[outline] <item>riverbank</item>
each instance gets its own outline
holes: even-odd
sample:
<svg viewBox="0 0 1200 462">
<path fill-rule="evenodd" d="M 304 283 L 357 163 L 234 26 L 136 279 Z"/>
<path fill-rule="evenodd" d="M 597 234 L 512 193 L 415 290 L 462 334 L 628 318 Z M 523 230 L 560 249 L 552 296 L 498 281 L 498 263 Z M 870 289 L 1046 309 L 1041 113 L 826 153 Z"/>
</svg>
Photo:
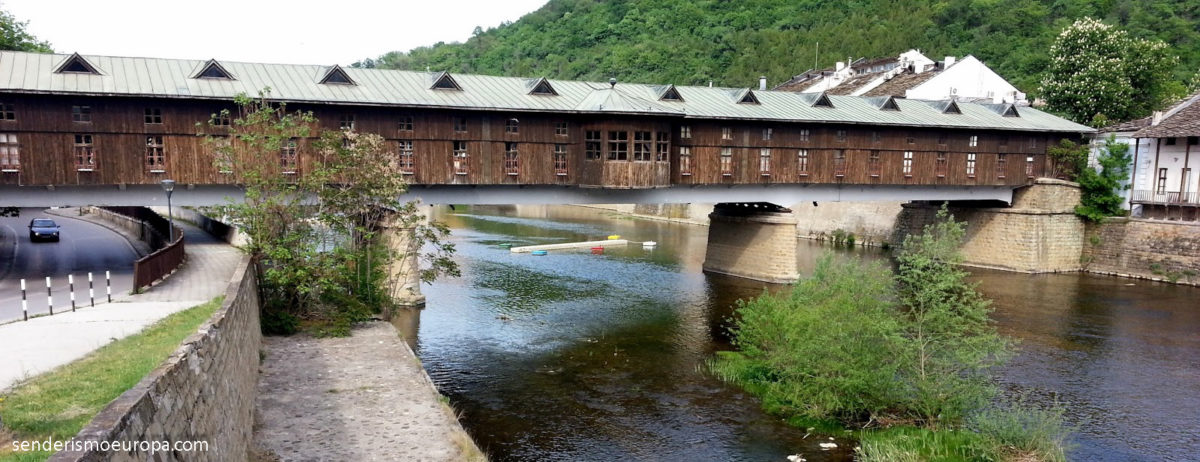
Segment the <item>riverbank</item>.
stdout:
<svg viewBox="0 0 1200 462">
<path fill-rule="evenodd" d="M 256 405 L 255 443 L 257 460 L 378 460 L 481 461 L 487 459 L 460 425 L 453 411 L 437 391 L 413 352 L 389 323 L 371 322 L 354 329 L 351 336 L 340 338 L 316 338 L 303 334 L 286 337 L 265 337 L 263 341 L 264 358 L 262 363 Z"/>
</svg>

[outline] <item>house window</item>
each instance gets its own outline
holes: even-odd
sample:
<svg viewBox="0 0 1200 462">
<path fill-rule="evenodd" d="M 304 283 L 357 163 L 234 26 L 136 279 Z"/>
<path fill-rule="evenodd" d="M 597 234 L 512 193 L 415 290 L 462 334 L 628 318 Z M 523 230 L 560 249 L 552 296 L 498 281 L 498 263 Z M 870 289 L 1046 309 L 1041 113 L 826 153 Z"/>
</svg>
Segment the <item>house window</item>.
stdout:
<svg viewBox="0 0 1200 462">
<path fill-rule="evenodd" d="M 17 172 L 20 168 L 20 148 L 17 135 L 0 133 L 0 171 L 7 172 Z"/>
<path fill-rule="evenodd" d="M 557 122 L 555 126 L 555 135 L 560 136 L 568 136 L 568 122 Z"/>
<path fill-rule="evenodd" d="M 836 177 L 844 177 L 846 172 L 846 157 L 844 149 L 839 149 L 834 152 L 834 172 Z"/>
<path fill-rule="evenodd" d="M 162 113 L 160 108 L 146 108 L 144 112 L 144 124 L 162 124 L 163 122 Z"/>
<path fill-rule="evenodd" d="M 1200 137 L 1194 136 L 1191 136 L 1187 137 L 1187 144 L 1190 145 L 1195 145 L 1200 144 Z"/>
<path fill-rule="evenodd" d="M 600 160 L 602 157 L 602 137 L 600 131 L 586 131 L 585 136 L 585 160 Z"/>
<path fill-rule="evenodd" d="M 506 175 L 513 176 L 517 176 L 519 173 L 518 143 L 512 142 L 505 142 L 504 163 L 504 168 Z"/>
<path fill-rule="evenodd" d="M 1035 177 L 1035 173 L 1034 156 L 1030 155 L 1032 156 L 1027 156 L 1026 161 L 1025 172 L 1027 177 L 1031 178 Z"/>
<path fill-rule="evenodd" d="M 280 150 L 280 163 L 281 171 L 285 174 L 295 174 L 298 166 L 298 161 L 297 148 L 298 144 L 296 139 L 292 138 L 282 143 Z"/>
<path fill-rule="evenodd" d="M 845 142 L 847 138 L 847 134 L 845 129 L 840 129 L 835 132 L 837 142 Z"/>
<path fill-rule="evenodd" d="M 352 114 L 345 114 L 340 117 L 339 122 L 339 130 L 343 131 L 347 131 L 354 130 L 355 126 L 355 116 Z"/>
<path fill-rule="evenodd" d="M 219 126 L 226 126 L 226 127 L 231 125 L 230 113 L 226 109 L 211 115 L 210 120 L 214 125 Z"/>
<path fill-rule="evenodd" d="M 978 136 L 976 135 L 972 135 L 969 137 L 969 141 L 968 145 L 971 147 L 975 147 L 978 146 Z"/>
<path fill-rule="evenodd" d="M 968 153 L 967 156 L 966 170 L 966 174 L 968 178 L 975 178 L 976 158 L 976 153 Z"/>
<path fill-rule="evenodd" d="M 162 136 L 146 136 L 145 166 L 153 173 L 165 172 L 165 150 Z"/>
<path fill-rule="evenodd" d="M 868 169 L 870 177 L 880 177 L 881 173 L 881 169 L 880 154 L 878 150 L 873 150 L 869 153 L 868 162 Z"/>
<path fill-rule="evenodd" d="M 455 117 L 454 120 L 453 129 L 455 132 L 462 133 L 467 132 L 467 119 L 464 117 Z"/>
<path fill-rule="evenodd" d="M 998 154 L 996 168 L 996 179 L 1002 179 L 1006 178 L 1007 166 L 1007 154 L 1000 153 L 1002 154 Z"/>
<path fill-rule="evenodd" d="M 943 178 L 947 175 L 948 165 L 947 153 L 943 152 L 938 152 L 937 154 L 935 168 L 935 174 L 937 178 Z"/>
<path fill-rule="evenodd" d="M 609 131 L 608 156 L 608 160 L 624 161 L 628 159 L 628 132 L 622 131 Z"/>
<path fill-rule="evenodd" d="M 913 163 L 913 159 L 914 155 L 913 151 L 905 151 L 903 154 L 902 172 L 905 177 L 912 177 Z"/>
<path fill-rule="evenodd" d="M 505 133 L 510 134 L 515 134 L 519 133 L 519 123 L 518 119 L 514 118 L 508 118 L 505 123 Z"/>
<path fill-rule="evenodd" d="M 415 171 L 414 146 L 412 140 L 401 140 L 398 142 L 399 146 L 399 169 L 402 175 L 413 175 Z"/>
<path fill-rule="evenodd" d="M 807 176 L 808 174 L 809 157 L 807 149 L 798 149 L 798 168 L 797 168 L 799 176 Z"/>
<path fill-rule="evenodd" d="M 773 135 L 773 128 L 764 128 L 763 130 L 762 139 L 765 140 L 771 140 Z"/>
<path fill-rule="evenodd" d="M 679 159 L 680 167 L 680 171 L 681 175 L 686 176 L 692 175 L 692 155 L 689 147 L 683 146 L 679 147 L 680 155 Z"/>
<path fill-rule="evenodd" d="M 657 139 L 655 153 L 655 160 L 659 162 L 667 161 L 669 156 L 670 142 L 670 132 L 657 132 Z"/>
<path fill-rule="evenodd" d="M 15 112 L 11 103 L 4 103 L 0 102 L 0 120 L 9 121 L 15 120 Z"/>
<path fill-rule="evenodd" d="M 1156 194 L 1165 194 L 1167 181 L 1168 169 L 1166 168 L 1159 168 L 1156 189 Z"/>
<path fill-rule="evenodd" d="M 651 132 L 646 132 L 638 131 L 634 133 L 635 138 L 633 148 L 633 160 L 638 161 L 651 161 L 651 151 L 653 143 L 652 134 Z"/>
<path fill-rule="evenodd" d="M 810 130 L 808 129 L 802 129 L 799 131 L 799 135 L 800 141 L 804 142 L 808 142 L 810 138 Z"/>
<path fill-rule="evenodd" d="M 94 149 L 93 140 L 93 135 L 87 134 L 74 134 L 75 141 L 74 143 L 75 163 L 76 169 L 80 171 L 92 171 L 96 168 L 97 160 L 97 154 Z"/>
<path fill-rule="evenodd" d="M 72 107 L 72 121 L 75 122 L 88 123 L 92 122 L 91 114 L 91 110 L 90 106 L 82 106 L 76 105 Z"/>
<path fill-rule="evenodd" d="M 727 177 L 732 176 L 733 172 L 732 155 L 732 148 L 725 147 L 727 148 L 721 148 L 719 159 L 719 163 L 721 174 Z"/>
<path fill-rule="evenodd" d="M 760 160 L 759 164 L 760 170 L 760 174 L 763 176 L 769 176 L 771 173 L 771 148 L 760 148 Z"/>
<path fill-rule="evenodd" d="M 469 159 L 467 147 L 468 143 L 464 141 L 453 141 L 453 167 L 455 175 L 467 175 L 469 172 Z"/>
<path fill-rule="evenodd" d="M 733 140 L 733 131 L 731 127 L 722 127 L 722 131 L 721 140 Z"/>
<path fill-rule="evenodd" d="M 1172 137 L 1173 138 L 1167 138 L 1165 144 L 1169 146 L 1176 145 L 1176 138 Z"/>
<path fill-rule="evenodd" d="M 683 139 L 689 139 L 692 137 L 691 134 L 690 126 L 684 125 L 680 127 L 680 138 Z"/>
<path fill-rule="evenodd" d="M 568 172 L 567 149 L 567 145 L 563 144 L 555 144 L 554 149 L 553 162 L 554 160 L 554 167 L 556 176 L 566 176 Z"/>
<path fill-rule="evenodd" d="M 398 129 L 401 131 L 413 131 L 414 127 L 413 118 L 412 116 L 401 116 L 398 121 Z"/>
</svg>

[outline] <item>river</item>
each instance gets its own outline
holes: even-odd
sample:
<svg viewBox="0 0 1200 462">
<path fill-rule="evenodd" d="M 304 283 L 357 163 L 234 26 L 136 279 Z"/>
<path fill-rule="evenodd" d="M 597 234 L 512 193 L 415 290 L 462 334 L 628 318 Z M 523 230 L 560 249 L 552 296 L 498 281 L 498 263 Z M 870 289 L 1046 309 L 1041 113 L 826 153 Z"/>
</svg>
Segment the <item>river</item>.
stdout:
<svg viewBox="0 0 1200 462">
<path fill-rule="evenodd" d="M 436 214 L 451 226 L 463 275 L 423 286 L 428 308 L 397 319 L 436 384 L 462 414 L 462 422 L 480 446 L 496 461 L 593 460 L 781 460 L 798 452 L 811 461 L 851 460 L 853 442 L 835 438 L 839 448 L 825 452 L 817 445 L 830 437 L 809 434 L 761 411 L 755 398 L 706 374 L 703 362 L 717 351 L 730 348 L 726 327 L 737 300 L 782 287 L 702 273 L 707 227 L 631 219 L 591 208 L 510 206 L 461 208 Z M 998 381 L 1006 393 L 1026 395 L 1031 402 L 1063 402 L 1077 430 L 1071 460 L 1195 460 L 1200 444 L 1200 289 L 1082 274 L 1031 275 L 973 269 L 982 293 L 994 299 L 999 330 L 1020 341 L 1020 354 L 1000 372 Z M 634 245 L 593 256 L 588 250 L 552 251 L 547 257 L 512 253 L 498 246 L 599 239 L 612 233 L 636 241 L 658 241 L 653 250 Z M 798 266 L 806 275 L 828 246 L 799 239 Z M 876 250 L 835 251 L 840 257 L 887 258 Z"/>
</svg>

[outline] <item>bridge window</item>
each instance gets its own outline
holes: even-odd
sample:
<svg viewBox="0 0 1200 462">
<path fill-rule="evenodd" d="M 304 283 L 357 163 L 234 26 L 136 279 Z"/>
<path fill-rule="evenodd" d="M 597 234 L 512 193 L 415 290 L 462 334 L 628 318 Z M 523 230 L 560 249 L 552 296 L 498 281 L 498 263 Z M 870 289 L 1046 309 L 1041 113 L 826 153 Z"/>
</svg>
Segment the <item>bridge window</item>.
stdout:
<svg viewBox="0 0 1200 462">
<path fill-rule="evenodd" d="M 412 116 L 401 116 L 398 121 L 398 129 L 401 131 L 413 131 L 414 127 L 414 122 Z"/>
<path fill-rule="evenodd" d="M 569 132 L 568 131 L 568 122 L 557 122 L 555 126 L 555 135 L 560 136 L 568 136 Z"/>
<path fill-rule="evenodd" d="M 909 144 L 915 144 L 915 140 L 916 138 L 915 134 L 911 133 L 908 133 L 906 137 L 906 143 Z"/>
<path fill-rule="evenodd" d="M 798 149 L 798 167 L 797 169 L 800 176 L 808 176 L 809 157 L 807 149 Z"/>
<path fill-rule="evenodd" d="M 661 162 L 667 161 L 669 157 L 670 145 L 670 132 L 657 132 L 656 152 L 656 161 Z"/>
<path fill-rule="evenodd" d="M 399 146 L 398 155 L 399 153 L 398 165 L 400 173 L 404 175 L 412 175 L 415 171 L 415 165 L 413 141 L 411 140 L 401 140 L 398 142 Z"/>
<path fill-rule="evenodd" d="M 1026 167 L 1025 165 L 1026 176 L 1029 178 L 1035 178 L 1035 173 L 1034 156 L 1031 155 L 1026 157 Z"/>
<path fill-rule="evenodd" d="M 602 137 L 600 131 L 585 131 L 585 160 L 600 160 L 602 157 Z"/>
<path fill-rule="evenodd" d="M 733 129 L 730 127 L 721 127 L 722 132 L 721 139 L 724 140 L 733 140 Z"/>
<path fill-rule="evenodd" d="M 554 149 L 554 154 L 553 158 L 554 162 L 554 167 L 556 176 L 566 176 L 568 173 L 567 145 L 563 144 L 555 144 Z"/>
<path fill-rule="evenodd" d="M 519 133 L 519 123 L 518 119 L 514 118 L 508 118 L 505 123 L 505 133 L 510 134 L 515 134 Z"/>
<path fill-rule="evenodd" d="M 966 173 L 968 178 L 975 178 L 976 162 L 976 153 L 967 153 Z"/>
<path fill-rule="evenodd" d="M 506 175 L 513 176 L 519 175 L 519 160 L 518 143 L 512 142 L 505 142 L 504 163 L 504 168 Z"/>
<path fill-rule="evenodd" d="M 877 178 L 881 176 L 881 167 L 880 154 L 878 150 L 873 150 L 869 153 L 868 164 L 869 176 Z"/>
<path fill-rule="evenodd" d="M 680 139 L 691 139 L 691 131 L 690 126 L 684 125 L 680 127 Z"/>
<path fill-rule="evenodd" d="M 146 148 L 145 157 L 146 167 L 153 173 L 160 173 L 165 171 L 165 150 L 162 136 L 146 136 Z"/>
<path fill-rule="evenodd" d="M 219 126 L 223 126 L 227 127 L 231 125 L 230 112 L 227 110 L 222 110 L 216 113 L 215 113 L 210 116 L 210 120 L 214 125 Z"/>
<path fill-rule="evenodd" d="M 653 141 L 651 132 L 646 132 L 638 131 L 634 133 L 633 160 L 638 161 L 651 161 L 651 152 Z"/>
<path fill-rule="evenodd" d="M 1000 153 L 1002 154 L 998 154 L 996 166 L 996 179 L 1002 179 L 1006 178 L 1007 164 L 1007 154 Z"/>
<path fill-rule="evenodd" d="M 467 119 L 464 117 L 455 117 L 454 120 L 453 130 L 456 132 L 461 133 L 467 132 Z"/>
<path fill-rule="evenodd" d="M 879 143 L 881 139 L 880 133 L 877 131 L 872 131 L 871 134 L 871 141 L 874 143 Z"/>
<path fill-rule="evenodd" d="M 802 129 L 799 131 L 799 135 L 800 141 L 804 142 L 808 142 L 810 139 L 810 130 L 808 129 Z"/>
<path fill-rule="evenodd" d="M 1000 135 L 998 141 L 998 145 L 1002 147 L 1007 147 L 1009 142 L 1009 135 Z"/>
<path fill-rule="evenodd" d="M 76 105 L 72 107 L 72 122 L 88 123 L 92 122 L 91 111 L 90 106 L 84 106 Z"/>
<path fill-rule="evenodd" d="M 144 112 L 144 120 L 145 124 L 162 124 L 163 122 L 162 113 L 160 108 L 146 108 Z"/>
<path fill-rule="evenodd" d="M 0 120 L 6 121 L 10 121 L 15 120 L 15 112 L 12 104 L 0 102 Z"/>
<path fill-rule="evenodd" d="M 760 148 L 760 175 L 765 176 L 769 176 L 771 173 L 771 148 Z"/>
<path fill-rule="evenodd" d="M 1038 145 L 1038 139 L 1035 137 L 1030 136 L 1028 140 L 1028 144 L 1029 148 L 1033 149 L 1037 149 Z"/>
<path fill-rule="evenodd" d="M 354 130 L 355 126 L 355 116 L 352 114 L 345 114 L 340 117 L 339 122 L 339 130 L 343 131 L 347 131 Z"/>
<path fill-rule="evenodd" d="M 773 128 L 764 128 L 763 131 L 762 139 L 765 140 L 771 140 L 773 135 Z"/>
<path fill-rule="evenodd" d="M 468 143 L 464 141 L 453 141 L 453 163 L 454 173 L 457 175 L 465 175 L 469 174 L 469 166 Z"/>
<path fill-rule="evenodd" d="M 628 132 L 622 131 L 609 131 L 608 156 L 608 160 L 624 161 L 628 160 Z"/>
<path fill-rule="evenodd" d="M 836 177 L 844 177 L 846 173 L 846 154 L 844 149 L 839 149 L 834 151 L 834 172 Z"/>
<path fill-rule="evenodd" d="M 970 147 L 974 147 L 978 146 L 978 136 L 976 135 L 971 135 L 969 138 L 969 145 Z"/>
<path fill-rule="evenodd" d="M 913 151 L 905 151 L 903 154 L 902 172 L 905 177 L 912 177 L 913 158 L 914 154 Z"/>
<path fill-rule="evenodd" d="M 76 134 L 74 143 L 75 163 L 77 171 L 92 171 L 96 168 L 97 160 L 93 142 L 93 135 L 87 134 Z"/>
<path fill-rule="evenodd" d="M 836 131 L 836 141 L 841 142 L 845 142 L 847 138 L 847 134 L 846 130 L 842 129 L 840 129 Z"/>
<path fill-rule="evenodd" d="M 683 176 L 688 176 L 692 175 L 692 155 L 690 147 L 684 146 L 679 147 L 680 155 L 679 159 L 680 169 L 680 174 Z"/>
<path fill-rule="evenodd" d="M 944 178 L 946 175 L 948 166 L 947 153 L 943 152 L 938 152 L 936 157 L 935 172 L 936 177 L 940 178 Z"/>
<path fill-rule="evenodd" d="M 298 157 L 297 152 L 298 142 L 294 137 L 281 143 L 280 154 L 280 167 L 283 174 L 296 174 L 298 165 Z"/>
<path fill-rule="evenodd" d="M 0 133 L 0 171 L 7 172 L 18 172 L 20 168 L 20 148 L 17 135 Z"/>
<path fill-rule="evenodd" d="M 1160 168 L 1158 171 L 1157 183 L 1156 188 L 1156 194 L 1165 194 L 1168 172 L 1168 168 Z"/>
<path fill-rule="evenodd" d="M 732 176 L 733 172 L 732 155 L 732 148 L 725 147 L 727 148 L 721 148 L 719 160 L 719 163 L 721 174 L 726 177 Z"/>
<path fill-rule="evenodd" d="M 944 132 L 942 132 L 938 134 L 937 140 L 937 144 L 940 145 L 946 145 L 947 143 L 947 134 Z"/>
</svg>

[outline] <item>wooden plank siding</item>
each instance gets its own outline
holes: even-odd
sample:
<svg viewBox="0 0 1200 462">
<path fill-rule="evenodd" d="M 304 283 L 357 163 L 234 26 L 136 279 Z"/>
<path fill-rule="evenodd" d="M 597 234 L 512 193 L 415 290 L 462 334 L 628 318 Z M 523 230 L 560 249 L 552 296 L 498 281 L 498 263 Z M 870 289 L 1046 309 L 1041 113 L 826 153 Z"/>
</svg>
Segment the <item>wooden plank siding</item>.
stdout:
<svg viewBox="0 0 1200 462">
<path fill-rule="evenodd" d="M 617 115 L 532 113 L 367 106 L 290 104 L 287 109 L 313 111 L 320 128 L 337 129 L 342 121 L 352 117 L 356 131 L 380 134 L 397 153 L 401 141 L 413 142 L 414 168 L 411 184 L 559 184 L 612 188 L 651 188 L 682 184 L 737 184 L 818 183 L 916 185 L 1023 185 L 1031 181 L 1026 172 L 1027 156 L 1034 157 L 1034 177 L 1045 172 L 1045 148 L 1066 135 L 1035 132 L 824 124 L 809 122 L 792 123 Z M 232 183 L 237 179 L 218 170 L 210 147 L 197 132 L 223 132 L 196 125 L 222 109 L 233 109 L 233 102 L 160 98 L 96 97 L 0 93 L 0 101 L 13 106 L 16 120 L 0 120 L 0 133 L 18 136 L 21 164 L 18 172 L 0 173 L 0 185 L 153 184 L 170 177 L 182 185 Z M 75 135 L 92 135 L 97 163 L 93 171 L 77 171 L 74 159 Z M 146 164 L 146 136 L 162 136 L 166 160 L 164 172 L 152 173 Z M 628 161 L 607 160 L 611 132 L 626 132 Z M 602 159 L 585 159 L 585 132 L 601 131 Z M 636 132 L 651 133 L 650 161 L 633 160 Z M 454 170 L 454 142 L 466 143 L 469 167 L 464 175 Z M 658 134 L 669 134 L 668 160 L 655 160 Z M 298 146 L 300 174 L 312 163 L 307 139 Z M 505 171 L 506 143 L 516 143 L 516 172 Z M 685 175 L 680 169 L 680 147 L 691 149 L 691 175 Z M 566 174 L 556 171 L 554 153 L 559 144 L 566 150 Z M 72 106 L 89 106 L 91 122 L 72 120 Z M 721 150 L 729 149 L 733 166 L 728 176 L 721 171 Z M 163 123 L 146 123 L 146 109 L 159 109 Z M 833 167 L 839 150 L 845 157 L 845 173 L 839 176 Z M 807 172 L 799 171 L 798 151 L 808 150 Z M 762 149 L 770 149 L 769 172 L 760 169 Z M 903 173 L 905 151 L 913 152 L 911 174 Z M 938 176 L 938 153 L 946 153 L 945 176 Z M 975 175 L 967 175 L 968 154 L 975 154 Z M 1006 154 L 1004 176 L 997 175 L 1000 154 Z M 505 130 L 508 119 L 518 120 L 515 134 Z M 403 130 L 399 122 L 411 117 L 412 130 Z M 454 130 L 458 119 L 465 120 L 465 130 Z M 770 139 L 764 139 L 764 129 L 771 129 Z M 555 131 L 565 122 L 566 134 Z M 724 129 L 731 131 L 728 140 L 722 136 Z M 684 126 L 692 136 L 681 137 Z"/>
</svg>

